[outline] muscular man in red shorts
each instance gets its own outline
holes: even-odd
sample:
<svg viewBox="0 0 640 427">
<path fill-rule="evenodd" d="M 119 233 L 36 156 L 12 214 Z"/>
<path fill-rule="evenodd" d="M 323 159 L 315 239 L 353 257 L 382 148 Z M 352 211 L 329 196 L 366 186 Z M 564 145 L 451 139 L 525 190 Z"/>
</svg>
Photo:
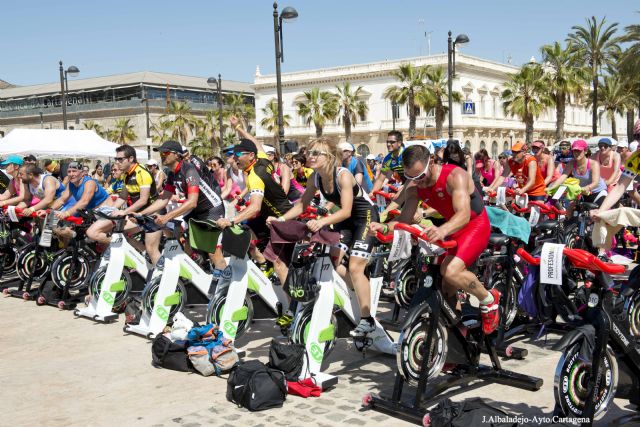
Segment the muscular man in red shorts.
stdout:
<svg viewBox="0 0 640 427">
<path fill-rule="evenodd" d="M 461 289 L 476 297 L 480 302 L 483 332 L 490 335 L 497 327 L 499 322 L 499 305 L 500 293 L 494 289 L 488 292 L 474 274 L 467 269 L 480 255 L 487 246 L 490 235 L 490 224 L 484 206 L 482 197 L 475 187 L 467 172 L 458 166 L 449 164 L 441 165 L 431 161 L 430 153 L 425 146 L 415 145 L 406 149 L 403 153 L 404 174 L 408 184 L 406 188 L 406 202 L 397 222 L 412 223 L 418 201 L 423 200 L 445 218 L 446 222 L 439 227 L 429 226 L 425 231 L 430 240 L 436 241 L 448 238 L 457 242 L 457 247 L 449 251 L 440 268 L 443 279 L 443 292 L 450 301 L 456 294 L 456 290 Z M 370 227 L 371 232 L 393 230 L 396 221 L 385 224 L 372 223 Z"/>
</svg>

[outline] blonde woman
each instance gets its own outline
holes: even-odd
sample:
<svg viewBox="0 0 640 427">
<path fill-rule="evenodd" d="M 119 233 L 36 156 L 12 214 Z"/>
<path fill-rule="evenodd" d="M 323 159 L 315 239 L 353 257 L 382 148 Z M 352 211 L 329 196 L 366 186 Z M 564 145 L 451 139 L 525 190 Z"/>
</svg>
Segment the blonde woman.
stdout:
<svg viewBox="0 0 640 427">
<path fill-rule="evenodd" d="M 307 183 L 305 191 L 300 201 L 290 210 L 282 216 L 279 220 L 291 220 L 297 218 L 309 205 L 318 189 L 326 199 L 340 209 L 330 216 L 308 222 L 307 226 L 311 232 L 316 232 L 323 228 L 331 225 L 341 234 L 340 245 L 331 249 L 331 254 L 336 270 L 344 280 L 350 279 L 354 287 L 360 305 L 361 321 L 350 334 L 354 337 L 361 337 L 375 330 L 375 324 L 370 312 L 370 283 L 365 274 L 365 269 L 373 248 L 375 238 L 369 235 L 370 222 L 379 220 L 377 211 L 366 193 L 348 169 L 341 166 L 342 154 L 338 152 L 336 143 L 326 138 L 318 138 L 311 143 L 306 154 L 308 167 L 314 170 Z M 341 262 L 347 250 L 350 251 L 348 274 Z M 266 222 L 271 222 L 277 219 L 271 216 Z"/>
</svg>

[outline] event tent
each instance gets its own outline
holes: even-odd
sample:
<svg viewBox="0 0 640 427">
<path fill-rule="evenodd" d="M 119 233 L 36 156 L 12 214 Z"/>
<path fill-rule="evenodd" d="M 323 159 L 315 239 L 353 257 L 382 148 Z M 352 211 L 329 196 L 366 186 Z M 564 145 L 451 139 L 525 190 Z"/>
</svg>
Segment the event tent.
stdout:
<svg viewBox="0 0 640 427">
<path fill-rule="evenodd" d="M 0 140 L 0 156 L 5 157 L 10 154 L 27 155 L 31 154 L 37 158 L 48 159 L 81 158 L 98 159 L 115 158 L 115 150 L 119 145 L 102 138 L 92 130 L 31 129 L 14 129 Z M 143 161 L 148 158 L 146 150 L 136 150 L 138 160 Z"/>
</svg>

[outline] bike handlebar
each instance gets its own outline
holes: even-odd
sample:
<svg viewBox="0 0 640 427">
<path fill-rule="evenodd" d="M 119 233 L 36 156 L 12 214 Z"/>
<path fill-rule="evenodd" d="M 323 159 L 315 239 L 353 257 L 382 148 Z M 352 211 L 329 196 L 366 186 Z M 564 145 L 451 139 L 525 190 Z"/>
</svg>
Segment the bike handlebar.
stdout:
<svg viewBox="0 0 640 427">
<path fill-rule="evenodd" d="M 23 214 L 24 208 L 15 208 L 15 212 L 16 216 L 21 217 L 30 218 L 34 218 L 38 217 L 37 211 L 32 212 L 31 214 L 27 216 Z M 83 220 L 81 217 L 69 216 L 63 220 L 77 225 L 82 224 Z M 52 211 L 49 209 L 45 209 L 46 213 L 48 214 Z M 8 211 L 8 206 L 3 207 L 4 211 Z"/>
<path fill-rule="evenodd" d="M 588 270 L 592 272 L 603 272 L 609 274 L 622 274 L 626 270 L 625 266 L 610 263 L 606 263 L 599 259 L 594 255 L 584 250 L 565 248 L 563 250 L 563 254 L 567 257 L 573 266 L 580 269 Z M 524 249 L 520 248 L 515 252 L 526 262 L 533 265 L 540 265 L 540 258 L 535 258 Z"/>
<path fill-rule="evenodd" d="M 412 226 L 408 224 L 400 223 L 395 224 L 395 229 L 405 231 L 409 233 L 414 237 L 423 241 L 430 242 L 427 236 L 425 232 Z M 455 248 L 457 245 L 457 241 L 438 241 L 436 242 L 431 242 L 432 243 L 445 249 Z M 384 234 L 377 232 L 376 238 L 384 243 L 388 243 L 393 241 L 393 233 Z"/>
<path fill-rule="evenodd" d="M 376 191 L 372 193 L 377 196 L 378 195 L 382 197 L 388 201 L 391 201 L 392 197 L 393 196 L 389 193 L 388 193 L 381 191 Z"/>
</svg>

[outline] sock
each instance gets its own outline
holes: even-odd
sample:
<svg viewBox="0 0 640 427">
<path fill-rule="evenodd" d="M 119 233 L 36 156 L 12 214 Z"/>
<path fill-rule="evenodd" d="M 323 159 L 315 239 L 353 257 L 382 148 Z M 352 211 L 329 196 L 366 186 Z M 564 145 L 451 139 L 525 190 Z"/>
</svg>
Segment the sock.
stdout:
<svg viewBox="0 0 640 427">
<path fill-rule="evenodd" d="M 494 302 L 494 298 L 492 294 L 489 292 L 487 297 L 479 302 L 481 303 L 479 304 L 487 306 L 493 303 Z"/>
<path fill-rule="evenodd" d="M 375 322 L 373 317 L 371 316 L 367 316 L 369 317 L 363 317 L 363 319 L 367 320 L 367 321 L 370 325 L 374 325 Z"/>
</svg>

